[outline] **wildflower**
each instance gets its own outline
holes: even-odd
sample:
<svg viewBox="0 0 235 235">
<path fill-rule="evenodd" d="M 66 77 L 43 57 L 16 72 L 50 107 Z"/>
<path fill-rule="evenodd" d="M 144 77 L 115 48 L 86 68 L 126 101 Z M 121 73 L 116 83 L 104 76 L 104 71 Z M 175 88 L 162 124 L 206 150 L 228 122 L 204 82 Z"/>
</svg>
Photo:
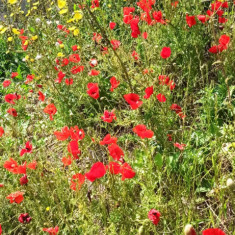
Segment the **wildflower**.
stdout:
<svg viewBox="0 0 235 235">
<path fill-rule="evenodd" d="M 0 235 L 2 234 L 2 228 L 0 223 Z"/>
<path fill-rule="evenodd" d="M 101 118 L 104 122 L 106 122 L 110 123 L 114 120 L 116 120 L 116 115 L 114 114 L 114 110 L 113 110 L 110 112 L 106 110 L 105 109 L 104 114 Z"/>
<path fill-rule="evenodd" d="M 79 148 L 78 143 L 77 141 L 73 140 L 74 141 L 70 141 L 67 147 L 68 151 L 68 152 L 72 154 L 74 159 L 78 159 L 78 154 L 79 156 L 81 152 Z"/>
<path fill-rule="evenodd" d="M 77 45 L 73 45 L 72 48 L 73 52 L 74 51 L 78 50 L 78 46 Z"/>
<path fill-rule="evenodd" d="M 94 163 L 89 172 L 85 174 L 85 176 L 88 180 L 92 182 L 97 179 L 103 177 L 105 175 L 106 171 L 104 164 L 101 162 L 97 162 L 95 163 Z"/>
<path fill-rule="evenodd" d="M 29 215 L 28 213 L 23 213 L 25 214 L 20 214 L 19 218 L 18 216 L 18 221 L 23 224 L 25 224 L 30 223 L 30 222 L 32 219 Z"/>
<path fill-rule="evenodd" d="M 90 65 L 91 67 L 95 67 L 99 64 L 98 63 L 96 59 L 91 59 L 90 61 Z"/>
<path fill-rule="evenodd" d="M 108 148 L 110 156 L 112 156 L 112 157 L 114 160 L 122 162 L 123 161 L 124 153 L 122 149 L 115 143 L 114 143 L 110 145 L 109 144 Z"/>
<path fill-rule="evenodd" d="M 32 145 L 28 140 L 25 145 L 25 148 L 21 150 L 20 155 L 21 156 L 22 156 L 26 153 L 31 153 L 32 151 Z"/>
<path fill-rule="evenodd" d="M 18 72 L 12 72 L 11 77 L 12 78 L 16 78 L 14 77 L 18 76 Z"/>
<path fill-rule="evenodd" d="M 83 175 L 79 173 L 73 175 L 71 180 L 70 183 L 71 181 L 70 188 L 75 191 L 81 190 L 80 189 L 83 184 L 84 184 L 85 180 L 85 175 Z"/>
<path fill-rule="evenodd" d="M 159 102 L 166 102 L 166 97 L 162 94 L 161 93 L 157 95 L 156 98 L 157 98 Z"/>
<path fill-rule="evenodd" d="M 116 162 L 109 162 L 109 165 L 107 165 L 107 168 L 111 174 L 116 174 L 114 175 L 121 173 L 121 170 L 122 168 L 120 164 Z"/>
<path fill-rule="evenodd" d="M 95 8 L 99 7 L 99 0 L 92 0 L 91 4 L 92 2 L 91 8 Z"/>
<path fill-rule="evenodd" d="M 45 95 L 40 91 L 38 91 L 39 98 L 38 99 L 42 101 L 46 100 L 45 99 Z"/>
<path fill-rule="evenodd" d="M 188 25 L 190 28 L 194 25 L 196 25 L 196 23 L 195 16 L 190 16 L 186 15 L 186 21 Z"/>
<path fill-rule="evenodd" d="M 148 138 L 152 138 L 154 134 L 154 132 L 150 130 L 147 129 L 145 125 L 138 125 L 133 128 L 133 132 L 137 134 L 137 135 L 143 139 Z"/>
<path fill-rule="evenodd" d="M 76 141 L 81 140 L 85 137 L 85 134 L 83 129 L 79 129 L 78 126 L 74 126 L 76 127 L 71 127 L 70 130 L 71 139 Z"/>
<path fill-rule="evenodd" d="M 18 0 L 8 0 L 9 5 L 10 4 L 14 4 L 18 2 Z"/>
<path fill-rule="evenodd" d="M 17 99 L 16 95 L 14 94 L 6 94 L 8 95 L 4 95 L 6 96 L 4 97 L 6 102 L 14 105 L 15 104 L 14 100 Z"/>
<path fill-rule="evenodd" d="M 35 76 L 33 75 L 29 75 L 31 74 L 27 75 L 26 79 L 25 84 L 27 84 L 32 81 L 33 81 L 33 80 Z"/>
<path fill-rule="evenodd" d="M 36 169 L 37 163 L 38 162 L 34 161 L 30 163 L 27 165 L 27 168 L 34 170 Z"/>
<path fill-rule="evenodd" d="M 2 84 L 4 88 L 8 87 L 11 83 L 11 81 L 9 80 L 5 80 Z"/>
<path fill-rule="evenodd" d="M 143 98 L 145 99 L 149 99 L 150 97 L 153 93 L 153 86 L 149 87 L 148 86 L 145 90 L 145 94 Z"/>
<path fill-rule="evenodd" d="M 223 231 L 217 228 L 211 228 L 207 229 L 203 231 L 202 230 L 202 235 L 226 235 Z"/>
<path fill-rule="evenodd" d="M 100 71 L 94 70 L 95 69 L 91 70 L 88 74 L 90 76 L 96 76 L 100 74 Z"/>
<path fill-rule="evenodd" d="M 14 203 L 14 202 L 18 204 L 22 202 L 24 198 L 23 195 L 25 194 L 22 192 L 19 191 L 12 193 L 6 197 L 6 198 L 10 200 L 10 203 Z"/>
<path fill-rule="evenodd" d="M 164 47 L 161 52 L 161 54 L 160 54 L 163 59 L 169 58 L 171 54 L 171 50 L 170 47 Z"/>
<path fill-rule="evenodd" d="M 68 85 L 72 85 L 73 83 L 73 79 L 71 78 L 67 79 L 65 79 L 65 84 Z"/>
<path fill-rule="evenodd" d="M 7 110 L 7 114 L 8 113 L 13 116 L 16 117 L 17 117 L 17 112 L 14 108 L 10 108 Z"/>
<path fill-rule="evenodd" d="M 68 158 L 64 157 L 63 156 L 62 161 L 65 167 L 71 165 L 72 164 L 72 160 L 70 156 L 66 157 Z"/>
<path fill-rule="evenodd" d="M 110 133 L 109 135 L 108 133 L 101 142 L 100 140 L 100 145 L 104 145 L 115 144 L 117 143 L 117 138 L 115 137 L 111 137 Z"/>
<path fill-rule="evenodd" d="M 130 22 L 130 26 L 132 31 L 131 35 L 133 38 L 137 38 L 141 33 L 139 29 L 139 25 L 138 27 L 139 21 L 139 17 L 137 17 L 133 18 Z"/>
<path fill-rule="evenodd" d="M 116 23 L 115 22 L 110 22 L 109 26 L 112 31 L 115 27 L 116 25 Z"/>
<path fill-rule="evenodd" d="M 98 99 L 99 97 L 99 90 L 98 83 L 88 83 L 87 88 L 88 88 L 87 93 L 89 96 L 95 99 Z"/>
<path fill-rule="evenodd" d="M 114 50 L 118 49 L 121 43 L 120 42 L 120 41 L 114 39 L 110 41 L 112 45 Z"/>
<path fill-rule="evenodd" d="M 128 178 L 129 179 L 134 177 L 136 173 L 134 171 L 128 163 L 124 163 L 121 168 L 122 179 L 121 180 L 123 181 Z"/>
<path fill-rule="evenodd" d="M 126 102 L 132 107 L 130 108 L 134 110 L 140 107 L 143 103 L 144 102 L 140 101 L 139 97 L 140 96 L 134 93 L 131 93 L 129 94 L 124 95 L 124 99 L 126 100 Z"/>
<path fill-rule="evenodd" d="M 197 15 L 198 20 L 202 22 L 204 25 L 206 21 L 210 19 L 206 16 L 204 15 Z"/>
<path fill-rule="evenodd" d="M 3 166 L 4 168 L 10 172 L 14 173 L 12 174 L 17 174 L 18 172 L 18 164 L 14 159 L 10 158 L 9 160 L 5 161 L 4 165 Z"/>
<path fill-rule="evenodd" d="M 142 38 L 145 39 L 149 38 L 148 37 L 148 33 L 147 32 L 143 32 L 142 34 Z"/>
<path fill-rule="evenodd" d="M 53 115 L 55 115 L 57 111 L 57 110 L 54 104 L 52 103 L 50 104 L 48 104 L 44 109 L 44 113 L 49 114 L 50 119 L 52 122 L 53 118 Z"/>
<path fill-rule="evenodd" d="M 196 235 L 196 233 L 192 225 L 191 224 L 187 224 L 184 229 L 184 235 Z"/>
<path fill-rule="evenodd" d="M 62 128 L 61 132 L 57 131 L 54 132 L 55 137 L 56 135 L 57 140 L 61 140 L 62 141 L 68 139 L 71 133 L 68 127 L 66 126 Z"/>
<path fill-rule="evenodd" d="M 71 68 L 71 72 L 72 74 L 76 74 L 82 72 L 84 70 L 84 66 L 75 66 Z"/>
<path fill-rule="evenodd" d="M 111 87 L 110 90 L 112 93 L 114 90 L 115 89 L 119 86 L 120 82 L 120 81 L 117 80 L 116 77 L 111 77 L 110 80 Z"/>
<path fill-rule="evenodd" d="M 0 136 L 1 138 L 4 133 L 4 131 L 3 127 L 0 126 Z"/>
<path fill-rule="evenodd" d="M 174 146 L 180 150 L 182 151 L 182 149 L 183 151 L 186 146 L 186 144 L 180 144 L 177 142 L 173 144 L 175 145 Z"/>
<path fill-rule="evenodd" d="M 73 62 L 74 63 L 79 63 L 80 61 L 81 60 L 79 55 L 77 54 L 73 54 L 69 56 L 69 61 Z"/>
<path fill-rule="evenodd" d="M 28 180 L 27 175 L 25 175 L 21 177 L 20 180 L 20 184 L 23 185 L 27 184 L 28 182 Z"/>
<path fill-rule="evenodd" d="M 132 56 L 135 60 L 138 60 L 139 58 L 139 56 L 137 52 L 135 51 L 133 51 Z"/>
<path fill-rule="evenodd" d="M 151 220 L 154 225 L 157 225 L 159 223 L 161 214 L 160 213 L 160 212 L 155 209 L 151 209 L 148 214 L 148 218 Z"/>
<path fill-rule="evenodd" d="M 44 231 L 49 233 L 49 235 L 55 235 L 59 232 L 59 228 L 57 225 L 55 228 L 49 227 L 51 228 L 43 228 L 43 232 Z"/>
</svg>

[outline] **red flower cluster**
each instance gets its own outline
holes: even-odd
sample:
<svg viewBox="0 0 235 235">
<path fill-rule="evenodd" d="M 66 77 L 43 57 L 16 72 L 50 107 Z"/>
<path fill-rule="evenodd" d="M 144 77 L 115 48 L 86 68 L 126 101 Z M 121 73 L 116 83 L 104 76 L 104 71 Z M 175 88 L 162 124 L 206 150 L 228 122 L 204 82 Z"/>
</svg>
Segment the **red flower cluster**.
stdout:
<svg viewBox="0 0 235 235">
<path fill-rule="evenodd" d="M 219 40 L 219 45 L 212 46 L 209 50 L 209 52 L 214 54 L 222 52 L 222 51 L 227 49 L 228 47 L 228 45 L 230 41 L 230 37 L 226 35 L 222 35 Z"/>
</svg>

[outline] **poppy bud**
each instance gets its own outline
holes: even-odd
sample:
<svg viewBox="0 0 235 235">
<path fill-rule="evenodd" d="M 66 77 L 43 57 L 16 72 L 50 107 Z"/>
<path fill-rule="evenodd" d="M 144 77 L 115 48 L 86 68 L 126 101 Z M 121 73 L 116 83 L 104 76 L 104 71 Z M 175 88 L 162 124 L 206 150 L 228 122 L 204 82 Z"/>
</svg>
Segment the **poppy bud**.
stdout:
<svg viewBox="0 0 235 235">
<path fill-rule="evenodd" d="M 24 175 L 24 176 L 20 178 L 20 184 L 23 185 L 27 184 L 28 182 L 28 180 L 27 175 Z"/>
<path fill-rule="evenodd" d="M 196 233 L 192 225 L 191 224 L 187 224 L 184 229 L 184 234 L 187 235 L 196 235 Z"/>
<path fill-rule="evenodd" d="M 228 178 L 226 184 L 227 188 L 231 188 L 230 189 L 234 188 L 235 184 L 233 180 L 230 178 Z"/>
<path fill-rule="evenodd" d="M 24 214 L 20 214 L 19 219 L 18 217 L 19 222 L 24 224 L 25 223 L 31 223 L 29 222 L 33 219 L 28 215 L 30 214 L 26 213 Z"/>
</svg>

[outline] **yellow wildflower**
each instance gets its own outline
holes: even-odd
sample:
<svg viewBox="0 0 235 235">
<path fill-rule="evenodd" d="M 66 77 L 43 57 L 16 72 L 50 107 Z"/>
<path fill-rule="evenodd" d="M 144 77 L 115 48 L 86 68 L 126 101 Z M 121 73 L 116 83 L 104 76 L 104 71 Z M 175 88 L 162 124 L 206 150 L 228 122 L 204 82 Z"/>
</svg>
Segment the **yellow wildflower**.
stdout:
<svg viewBox="0 0 235 235">
<path fill-rule="evenodd" d="M 9 5 L 10 4 L 14 4 L 17 3 L 18 0 L 8 0 Z"/>
<path fill-rule="evenodd" d="M 59 11 L 59 14 L 64 14 L 68 12 L 68 9 L 61 9 L 63 10 Z"/>
<path fill-rule="evenodd" d="M 65 0 L 58 0 L 58 6 L 60 9 L 65 7 L 67 3 L 66 2 Z"/>
<path fill-rule="evenodd" d="M 13 37 L 8 37 L 8 39 L 6 39 L 10 42 L 11 42 L 13 41 Z"/>
<path fill-rule="evenodd" d="M 21 33 L 15 28 L 14 29 L 13 27 L 12 32 L 17 35 Z"/>
</svg>

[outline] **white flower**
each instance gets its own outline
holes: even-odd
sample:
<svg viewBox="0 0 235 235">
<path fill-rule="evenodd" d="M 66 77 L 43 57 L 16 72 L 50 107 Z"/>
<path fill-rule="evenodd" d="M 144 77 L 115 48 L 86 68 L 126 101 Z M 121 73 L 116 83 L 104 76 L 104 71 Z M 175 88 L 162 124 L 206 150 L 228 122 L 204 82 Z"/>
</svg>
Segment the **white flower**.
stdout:
<svg viewBox="0 0 235 235">
<path fill-rule="evenodd" d="M 41 21 L 40 18 L 36 18 L 35 20 L 37 24 L 38 23 Z"/>
<path fill-rule="evenodd" d="M 49 25 L 53 22 L 52 21 L 48 21 L 50 20 L 46 21 L 47 25 Z"/>
<path fill-rule="evenodd" d="M 42 57 L 42 55 L 38 54 L 37 55 L 35 58 L 37 60 L 41 59 Z"/>
</svg>

